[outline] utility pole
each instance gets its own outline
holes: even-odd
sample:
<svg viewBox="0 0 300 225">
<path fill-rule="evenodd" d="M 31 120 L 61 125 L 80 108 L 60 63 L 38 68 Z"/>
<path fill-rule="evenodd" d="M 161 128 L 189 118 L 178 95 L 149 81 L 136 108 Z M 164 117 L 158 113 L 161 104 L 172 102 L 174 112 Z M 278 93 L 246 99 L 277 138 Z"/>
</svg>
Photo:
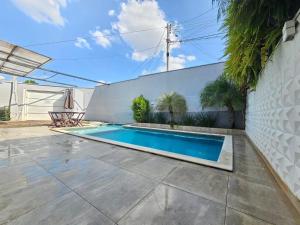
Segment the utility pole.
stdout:
<svg viewBox="0 0 300 225">
<path fill-rule="evenodd" d="M 166 71 L 169 71 L 169 65 L 170 49 L 170 42 L 171 44 L 170 38 L 171 28 L 171 24 L 167 23 L 166 29 L 167 29 L 166 47 Z"/>
</svg>

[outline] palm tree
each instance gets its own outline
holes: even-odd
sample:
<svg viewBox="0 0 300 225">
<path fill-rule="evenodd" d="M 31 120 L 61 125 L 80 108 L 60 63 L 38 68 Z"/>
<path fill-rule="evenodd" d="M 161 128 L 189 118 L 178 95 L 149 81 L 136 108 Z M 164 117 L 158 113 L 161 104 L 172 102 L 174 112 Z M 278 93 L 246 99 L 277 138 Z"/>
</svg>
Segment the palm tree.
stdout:
<svg viewBox="0 0 300 225">
<path fill-rule="evenodd" d="M 300 6 L 300 0 L 250 0 L 212 0 L 212 2 L 217 4 L 219 8 L 218 17 L 223 16 L 223 30 L 225 31 L 227 40 L 225 54 L 228 58 L 225 64 L 225 71 L 228 77 L 241 87 L 246 88 L 255 87 L 258 80 L 260 71 L 264 66 L 268 58 L 274 50 L 282 34 L 282 29 L 284 22 L 293 18 Z"/>
<path fill-rule="evenodd" d="M 223 74 L 221 77 L 206 86 L 200 95 L 200 102 L 203 108 L 204 107 L 226 107 L 228 110 L 230 114 L 229 123 L 230 121 L 231 128 L 234 128 L 234 112 L 237 110 L 241 110 L 243 107 L 243 97 L 241 93 L 237 87 L 233 82 L 227 80 Z"/>
<path fill-rule="evenodd" d="M 187 107 L 186 102 L 183 96 L 180 95 L 175 92 L 170 92 L 172 93 L 162 95 L 159 99 L 157 105 L 157 110 L 160 111 L 167 111 L 170 115 L 170 124 L 172 129 L 175 123 L 175 114 L 183 114 L 187 111 Z"/>
</svg>

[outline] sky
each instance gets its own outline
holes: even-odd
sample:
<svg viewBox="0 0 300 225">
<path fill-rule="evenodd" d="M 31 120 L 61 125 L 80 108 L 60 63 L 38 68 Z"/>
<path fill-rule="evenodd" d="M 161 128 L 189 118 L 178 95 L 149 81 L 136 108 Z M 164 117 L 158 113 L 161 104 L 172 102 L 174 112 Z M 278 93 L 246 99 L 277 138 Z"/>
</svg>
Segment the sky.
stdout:
<svg viewBox="0 0 300 225">
<path fill-rule="evenodd" d="M 211 0 L 146 0 L 142 1 L 132 0 L 8 0 L 1 1 L 0 28 L 0 39 L 32 50 L 52 58 L 53 59 L 43 67 L 99 81 L 110 83 L 135 78 L 141 75 L 166 71 L 166 24 L 171 23 L 170 69 L 173 70 L 223 61 L 224 41 L 220 28 L 221 22 L 217 20 L 217 8 L 213 6 Z M 73 84 L 84 87 L 91 87 L 96 84 L 61 76 L 55 76 L 49 80 Z M 35 71 L 32 76 L 44 79 L 51 75 L 41 71 Z M 204 36 L 219 34 L 210 38 Z M 1 75 L 8 79 L 12 77 Z"/>
</svg>

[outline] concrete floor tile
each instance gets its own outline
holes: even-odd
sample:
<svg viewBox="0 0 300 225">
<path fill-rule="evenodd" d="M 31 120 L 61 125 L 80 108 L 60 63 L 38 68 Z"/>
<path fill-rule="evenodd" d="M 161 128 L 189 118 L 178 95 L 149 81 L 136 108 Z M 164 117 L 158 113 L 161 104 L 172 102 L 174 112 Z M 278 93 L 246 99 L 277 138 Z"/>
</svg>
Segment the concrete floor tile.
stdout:
<svg viewBox="0 0 300 225">
<path fill-rule="evenodd" d="M 169 160 L 168 158 L 160 157 L 154 157 L 150 159 L 136 165 L 130 168 L 130 170 L 143 175 L 152 179 L 161 180 L 169 174 L 178 164 L 178 162 L 173 160 Z"/>
<path fill-rule="evenodd" d="M 119 168 L 101 161 L 94 159 L 89 160 L 83 161 L 62 171 L 59 171 L 54 173 L 56 177 L 69 187 L 73 189 L 93 181 L 100 178 L 108 176 L 113 176 L 119 169 Z"/>
<path fill-rule="evenodd" d="M 166 185 L 159 185 L 158 187 L 122 219 L 118 224 L 123 225 L 194 225 L 223 225 L 225 216 L 225 206 L 188 193 Z"/>
<path fill-rule="evenodd" d="M 198 195 L 208 199 L 221 203 L 225 204 L 226 202 L 227 185 L 228 181 L 228 176 L 215 173 L 216 172 L 211 172 L 207 170 L 199 169 L 188 167 L 180 167 L 175 169 L 171 174 L 164 179 L 164 182 L 168 184 Z"/>
<path fill-rule="evenodd" d="M 31 158 L 26 155 L 22 154 L 14 156 L 7 155 L 7 157 L 0 157 L 0 169 L 6 167 L 14 166 L 17 165 L 25 163 L 32 161 Z"/>
<path fill-rule="evenodd" d="M 225 225 L 273 225 L 264 221 L 248 215 L 235 210 L 230 208 L 227 208 L 226 213 L 226 221 Z"/>
<path fill-rule="evenodd" d="M 235 144 L 233 145 L 234 149 L 234 154 L 239 156 L 243 156 L 248 158 L 251 159 L 259 160 L 259 157 L 255 150 L 252 146 L 248 141 L 245 141 L 245 144 L 241 145 Z"/>
<path fill-rule="evenodd" d="M 76 153 L 77 154 L 69 154 L 51 155 L 49 156 L 45 155 L 37 157 L 34 160 L 40 165 L 44 168 L 52 173 L 56 173 L 66 171 L 77 167 L 80 168 L 80 166 L 83 170 L 91 161 L 95 161 L 93 159 L 87 155 L 84 155 Z"/>
<path fill-rule="evenodd" d="M 271 188 L 275 188 L 276 184 L 275 185 L 275 181 L 271 174 L 265 169 L 261 167 L 256 167 L 244 165 L 241 164 L 241 165 L 236 166 L 235 169 L 234 173 L 231 175 L 239 177 L 251 182 L 269 186 Z"/>
<path fill-rule="evenodd" d="M 77 195 L 73 193 L 69 193 L 38 208 L 37 208 L 9 223 L 11 225 L 68 225 L 74 225 L 78 224 L 83 225 L 113 225 L 114 223 Z"/>
<path fill-rule="evenodd" d="M 111 145 L 98 142 L 94 142 L 96 143 L 89 143 L 85 145 L 80 146 L 79 149 L 80 153 L 89 155 L 90 156 L 95 158 L 99 158 L 103 156 L 114 152 L 114 146 Z"/>
<path fill-rule="evenodd" d="M 141 176 L 135 174 L 120 170 L 115 176 L 111 176 L 103 177 L 95 181 L 76 189 L 78 193 L 90 202 L 98 209 L 110 218 L 111 218 L 116 222 L 122 217 L 134 206 L 149 192 L 156 186 L 156 183 Z"/>
<path fill-rule="evenodd" d="M 259 156 L 250 156 L 246 154 L 238 154 L 238 153 L 234 155 L 234 161 L 235 165 L 244 165 L 252 167 L 256 167 L 265 168 L 264 164 L 263 163 L 259 158 Z"/>
<path fill-rule="evenodd" d="M 54 178 L 48 178 L 50 179 L 45 179 L 41 181 L 27 186 L 23 188 L 8 192 L 0 195 L 0 224 L 5 223 L 27 213 L 33 209 L 42 205 L 47 202 L 59 197 L 71 191 L 61 183 Z"/>
<path fill-rule="evenodd" d="M 0 170 L 0 194 L 4 192 L 6 190 L 18 188 L 20 187 L 16 184 L 24 183 L 26 185 L 36 182 L 40 180 L 49 178 L 50 174 L 45 170 L 39 166 L 34 162 L 28 162 L 23 164 L 2 168 Z"/>
<path fill-rule="evenodd" d="M 210 167 L 203 165 L 198 164 L 184 161 L 180 161 L 179 164 L 181 167 L 185 167 L 192 168 L 200 170 L 205 170 L 210 172 L 214 172 L 221 175 L 225 175 L 227 176 L 232 175 L 232 172 L 230 171 L 226 171 L 221 169 Z"/>
<path fill-rule="evenodd" d="M 270 223 L 278 224 L 291 225 L 295 225 L 300 223 L 300 218 L 296 211 L 283 195 L 276 190 L 268 186 L 247 181 L 243 179 L 235 177 L 230 177 L 229 184 L 229 188 L 227 202 L 228 206 L 238 210 L 254 216 Z"/>
<path fill-rule="evenodd" d="M 138 164 L 143 162 L 153 157 L 153 155 L 148 153 L 140 152 L 133 150 L 129 150 L 122 148 L 120 149 L 122 150 L 117 149 L 117 150 L 111 153 L 99 158 L 99 159 L 112 164 L 125 168 L 129 168 L 133 167 Z"/>
</svg>

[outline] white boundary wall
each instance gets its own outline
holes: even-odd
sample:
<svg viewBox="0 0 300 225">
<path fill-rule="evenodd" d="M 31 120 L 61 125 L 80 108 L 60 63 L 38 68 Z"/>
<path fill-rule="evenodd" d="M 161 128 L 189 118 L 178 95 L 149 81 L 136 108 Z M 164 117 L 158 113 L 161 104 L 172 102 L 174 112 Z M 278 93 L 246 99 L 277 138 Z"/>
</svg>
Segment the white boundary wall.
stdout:
<svg viewBox="0 0 300 225">
<path fill-rule="evenodd" d="M 248 97 L 246 119 L 246 132 L 249 137 L 253 141 L 270 163 L 274 169 L 288 186 L 293 193 L 300 199 L 300 42 L 299 25 L 298 31 L 293 40 L 286 42 L 280 44 L 268 62 L 262 73 L 255 92 L 249 93 Z"/>
<path fill-rule="evenodd" d="M 150 101 L 151 105 L 156 105 L 156 101 L 162 94 L 174 91 L 184 96 L 187 102 L 189 112 L 195 112 L 201 110 L 199 94 L 206 84 L 218 78 L 223 71 L 224 63 L 218 63 L 172 71 L 141 76 L 135 79 L 115 83 L 108 85 L 97 86 L 89 104 L 87 110 L 86 119 L 93 120 L 97 120 L 118 123 L 129 123 L 134 122 L 132 118 L 131 104 L 133 99 L 141 94 Z"/>
<path fill-rule="evenodd" d="M 68 88 L 63 87 L 44 85 L 33 85 L 18 83 L 16 88 L 17 92 L 16 97 L 13 93 L 12 99 L 11 116 L 11 120 L 26 120 L 26 104 L 25 95 L 26 91 L 47 92 L 60 93 L 64 93 Z M 89 103 L 91 97 L 95 89 L 87 88 L 73 88 L 74 105 L 74 109 L 71 111 L 85 111 Z M 6 82 L 0 83 L 0 107 L 8 106 L 9 102 L 10 92 L 11 86 L 11 82 Z M 63 102 L 61 102 L 61 106 L 63 109 Z M 49 119 L 50 121 L 50 116 Z"/>
<path fill-rule="evenodd" d="M 0 83 L 0 108 L 8 106 L 10 97 L 11 86 L 12 86 L 10 82 L 2 82 L 4 83 Z"/>
</svg>

